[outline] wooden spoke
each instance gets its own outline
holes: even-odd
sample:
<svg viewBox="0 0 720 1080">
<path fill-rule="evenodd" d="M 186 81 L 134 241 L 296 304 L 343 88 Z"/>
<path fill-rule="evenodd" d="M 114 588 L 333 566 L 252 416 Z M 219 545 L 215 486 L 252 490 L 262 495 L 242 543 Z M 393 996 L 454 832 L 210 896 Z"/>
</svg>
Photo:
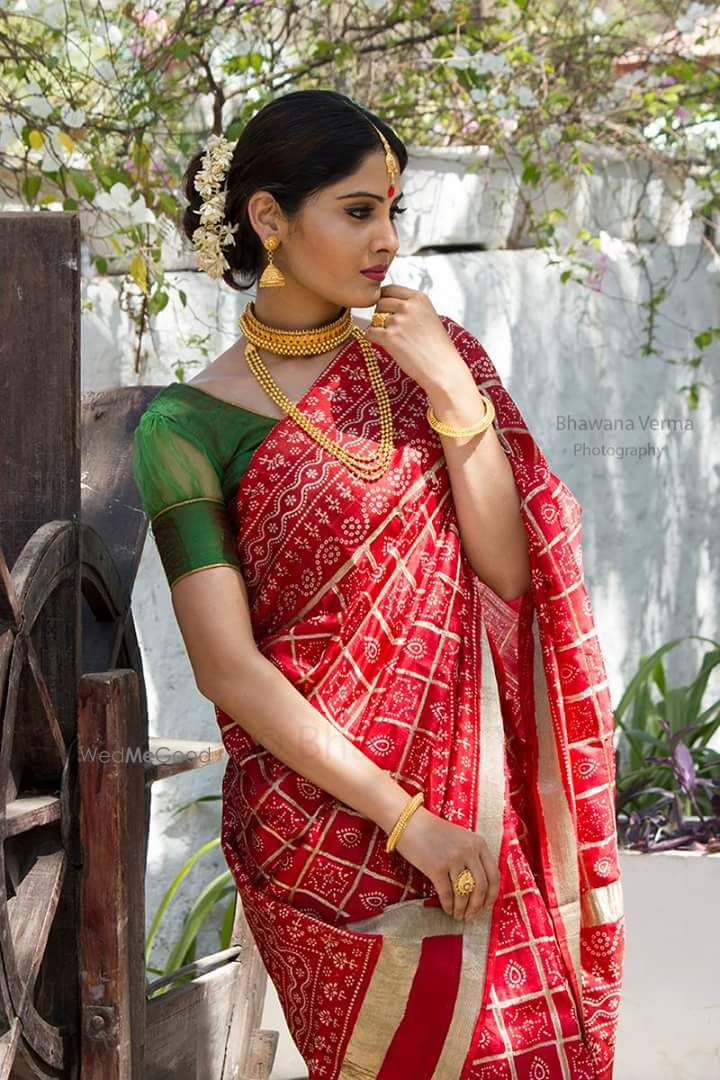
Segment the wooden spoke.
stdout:
<svg viewBox="0 0 720 1080">
<path fill-rule="evenodd" d="M 42 788 L 54 785 L 61 774 L 66 756 L 66 747 L 56 710 L 44 677 L 34 642 L 27 638 L 27 661 L 22 682 L 19 705 L 20 713 L 25 719 L 20 746 L 24 771 L 33 776 L 33 785 Z"/>
<path fill-rule="evenodd" d="M 3 803 L 16 797 L 17 791 L 16 777 L 12 769 L 16 718 L 22 673 L 27 654 L 27 640 L 23 633 L 15 639 L 10 662 L 7 683 L 3 689 L 4 709 L 2 731 L 0 741 L 0 792 L 3 796 Z M 4 804 L 0 810 L 4 814 Z"/>
<path fill-rule="evenodd" d="M 22 1028 L 19 1020 L 15 1016 L 0 1037 L 0 1080 L 8 1080 L 12 1074 L 11 1070 L 14 1062 L 17 1056 Z"/>
<path fill-rule="evenodd" d="M 12 942 L 16 971 L 15 985 L 11 982 L 11 989 L 17 1014 L 27 1023 L 23 1014 L 29 1003 L 48 939 L 53 919 L 57 909 L 66 867 L 65 853 L 61 850 L 36 853 L 28 871 L 17 884 L 14 896 L 7 901 L 7 923 Z"/>
<path fill-rule="evenodd" d="M 44 825 L 59 821 L 61 801 L 59 797 L 54 795 L 26 795 L 7 803 L 6 812 L 4 838 L 15 836 Z"/>
<path fill-rule="evenodd" d="M 16 626 L 19 618 L 19 605 L 12 580 L 3 551 L 0 547 L 0 632 L 8 625 Z"/>
<path fill-rule="evenodd" d="M 2 953 L 4 993 L 9 999 L 10 1015 L 21 1024 L 22 1040 L 48 1067 L 59 1070 L 64 1066 L 64 1050 L 63 1039 L 57 1027 L 40 1015 L 34 1003 L 34 990 L 54 916 L 57 908 L 65 870 L 65 853 L 57 848 L 57 834 L 54 839 L 56 850 L 38 854 L 17 846 L 16 840 L 3 844 L 0 871 L 0 949 Z M 53 839 L 49 834 L 41 843 L 43 847 L 52 847 Z"/>
</svg>

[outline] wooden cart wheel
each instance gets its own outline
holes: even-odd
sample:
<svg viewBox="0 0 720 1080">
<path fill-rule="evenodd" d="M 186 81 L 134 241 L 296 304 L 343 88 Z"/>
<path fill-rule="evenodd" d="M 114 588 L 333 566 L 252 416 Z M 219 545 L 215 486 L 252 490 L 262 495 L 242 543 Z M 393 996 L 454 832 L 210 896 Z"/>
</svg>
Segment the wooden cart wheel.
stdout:
<svg viewBox="0 0 720 1080">
<path fill-rule="evenodd" d="M 51 691 L 57 650 L 51 647 L 58 626 L 70 624 L 82 638 L 82 671 L 110 670 L 118 666 L 138 671 L 143 715 L 146 707 L 141 663 L 131 613 L 123 607 L 120 582 L 111 557 L 102 539 L 92 528 L 65 521 L 52 521 L 39 528 L 24 546 L 10 574 L 0 550 L 0 783 L 0 860 L 0 1004 L 4 1013 L 0 1035 L 0 1078 L 56 1078 L 74 1075 L 78 1026 L 61 1025 L 59 1017 L 76 1016 L 78 968 L 76 897 L 81 858 L 78 840 L 77 768 L 75 748 L 77 686 Z"/>
</svg>

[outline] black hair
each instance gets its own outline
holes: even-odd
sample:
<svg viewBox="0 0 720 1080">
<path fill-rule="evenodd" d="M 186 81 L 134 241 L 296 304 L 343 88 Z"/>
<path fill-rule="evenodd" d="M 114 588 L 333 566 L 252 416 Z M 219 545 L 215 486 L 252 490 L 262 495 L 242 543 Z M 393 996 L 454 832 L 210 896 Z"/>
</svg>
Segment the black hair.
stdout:
<svg viewBox="0 0 720 1080">
<path fill-rule="evenodd" d="M 240 225 L 234 236 L 235 242 L 221 249 L 231 269 L 224 272 L 223 280 L 233 288 L 243 291 L 253 286 L 267 263 L 267 254 L 247 215 L 247 202 L 254 191 L 265 190 L 271 193 L 288 219 L 296 215 L 305 201 L 324 187 L 354 173 L 370 153 L 384 147 L 371 123 L 383 133 L 399 163 L 401 173 L 407 165 L 408 153 L 403 142 L 388 125 L 377 116 L 345 95 L 331 90 L 310 89 L 291 92 L 270 101 L 248 121 L 238 139 L 226 177 L 225 223 Z M 203 146 L 190 160 L 183 178 L 184 193 L 188 203 L 182 221 L 183 231 L 190 240 L 201 223 L 197 213 L 203 200 L 193 184 L 205 150 Z"/>
</svg>

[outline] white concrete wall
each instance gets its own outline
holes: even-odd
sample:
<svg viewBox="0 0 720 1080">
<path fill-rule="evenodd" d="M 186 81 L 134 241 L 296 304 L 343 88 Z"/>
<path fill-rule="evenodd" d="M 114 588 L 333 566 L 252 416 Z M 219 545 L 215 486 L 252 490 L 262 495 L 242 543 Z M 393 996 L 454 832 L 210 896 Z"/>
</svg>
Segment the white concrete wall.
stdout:
<svg viewBox="0 0 720 1080">
<path fill-rule="evenodd" d="M 652 855 L 626 851 L 621 854 L 627 935 L 624 990 L 617 1045 L 617 1080 L 713 1080 L 720 1075 L 720 996 L 718 992 L 718 972 L 720 968 L 720 937 L 717 926 L 720 903 L 720 855 L 707 856 L 691 852 L 668 852 Z"/>
<path fill-rule="evenodd" d="M 716 395 L 704 390 L 699 410 L 689 414 L 680 387 L 690 379 L 685 368 L 642 355 L 648 280 L 667 280 L 669 292 L 656 317 L 655 345 L 673 360 L 692 354 L 692 335 L 720 321 L 718 278 L 705 249 L 659 197 L 640 213 L 642 246 L 610 263 L 600 292 L 560 281 L 558 272 L 538 249 L 433 252 L 438 245 L 474 244 L 496 248 L 517 228 L 517 206 L 501 211 L 487 192 L 510 187 L 497 173 L 468 171 L 478 156 L 453 152 L 418 155 L 404 181 L 411 210 L 399 220 L 404 244 L 387 280 L 427 292 L 436 309 L 468 327 L 483 342 L 546 456 L 584 506 L 584 567 L 616 703 L 641 657 L 669 639 L 691 633 L 717 637 L 720 602 L 720 549 L 717 539 L 718 482 L 720 475 Z M 178 269 L 167 276 L 188 294 L 187 309 L 174 300 L 156 319 L 143 351 L 140 376 L 134 371 L 134 332 L 118 305 L 118 278 L 87 278 L 84 288 L 83 383 L 85 389 L 173 381 L 179 364 L 189 378 L 239 336 L 237 320 L 248 299 L 191 270 Z M 150 535 L 135 589 L 133 607 L 146 667 L 152 733 L 213 740 L 218 736 L 211 705 L 196 691 L 156 551 Z M 685 1072 L 686 1030 L 701 1031 L 688 1009 L 670 976 L 664 986 L 674 1025 L 654 1011 L 658 997 L 656 968 L 665 933 L 658 925 L 658 936 L 638 935 L 629 950 L 628 984 L 632 989 L 629 1017 L 643 1013 L 636 1030 L 625 1020 L 617 1080 L 710 1077 L 706 1045 Z M 219 804 L 207 804 L 171 822 L 169 811 L 196 795 L 220 792 L 221 764 L 155 786 L 148 878 L 148 922 L 169 882 L 190 853 L 219 831 Z M 642 178 L 614 174 L 572 200 L 574 219 L 628 240 L 628 209 L 637 207 Z M 162 958 L 177 935 L 182 917 L 204 884 L 226 867 L 219 850 L 196 867 L 171 910 L 155 956 Z M 643 915 L 658 910 L 651 858 L 644 884 L 630 890 L 631 928 L 649 926 Z M 283 1026 L 275 1080 L 303 1075 L 301 1062 Z M 686 645 L 682 654 L 669 656 L 670 678 L 686 682 L 696 670 L 700 650 Z M 608 418 L 613 424 L 634 422 L 634 430 L 578 433 L 566 431 L 568 417 L 576 421 Z M 708 990 L 717 967 L 703 950 L 693 959 Z M 691 430 L 644 430 L 641 426 L 691 418 Z M 653 1038 L 662 1050 L 650 1071 L 639 1072 Z M 644 456 L 618 456 L 617 447 L 647 448 Z M 278 1010 L 273 990 L 267 998 L 266 1023 Z M 209 952 L 216 946 L 209 934 L 200 943 Z M 702 928 L 708 939 L 715 931 L 708 918 Z M 710 359 L 700 377 L 712 382 Z M 633 265 L 631 255 L 644 257 L 645 268 Z M 179 252 L 177 266 L 193 265 Z"/>
</svg>

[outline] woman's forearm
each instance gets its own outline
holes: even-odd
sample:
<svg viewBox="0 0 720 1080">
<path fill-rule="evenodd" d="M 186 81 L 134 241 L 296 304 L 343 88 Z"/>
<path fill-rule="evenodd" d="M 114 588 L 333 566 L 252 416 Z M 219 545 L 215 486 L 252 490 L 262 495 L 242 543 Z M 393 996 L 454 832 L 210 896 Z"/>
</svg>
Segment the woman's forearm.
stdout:
<svg viewBox="0 0 720 1080">
<path fill-rule="evenodd" d="M 448 471 L 462 545 L 477 576 L 505 600 L 515 599 L 530 588 L 530 573 L 526 531 L 520 512 L 520 500 L 512 469 L 493 425 L 481 434 L 459 438 L 440 435 Z M 452 383 L 430 389 L 429 399 L 437 418 L 457 428 L 470 427 L 483 415 L 482 397 L 469 369 L 463 367 Z"/>
<path fill-rule="evenodd" d="M 324 790 L 378 824 L 386 833 L 390 832 L 410 796 L 389 773 L 373 762 L 311 704 L 271 662 L 259 653 L 227 676 L 214 674 L 209 685 L 201 688 L 201 692 L 277 758 Z"/>
</svg>

